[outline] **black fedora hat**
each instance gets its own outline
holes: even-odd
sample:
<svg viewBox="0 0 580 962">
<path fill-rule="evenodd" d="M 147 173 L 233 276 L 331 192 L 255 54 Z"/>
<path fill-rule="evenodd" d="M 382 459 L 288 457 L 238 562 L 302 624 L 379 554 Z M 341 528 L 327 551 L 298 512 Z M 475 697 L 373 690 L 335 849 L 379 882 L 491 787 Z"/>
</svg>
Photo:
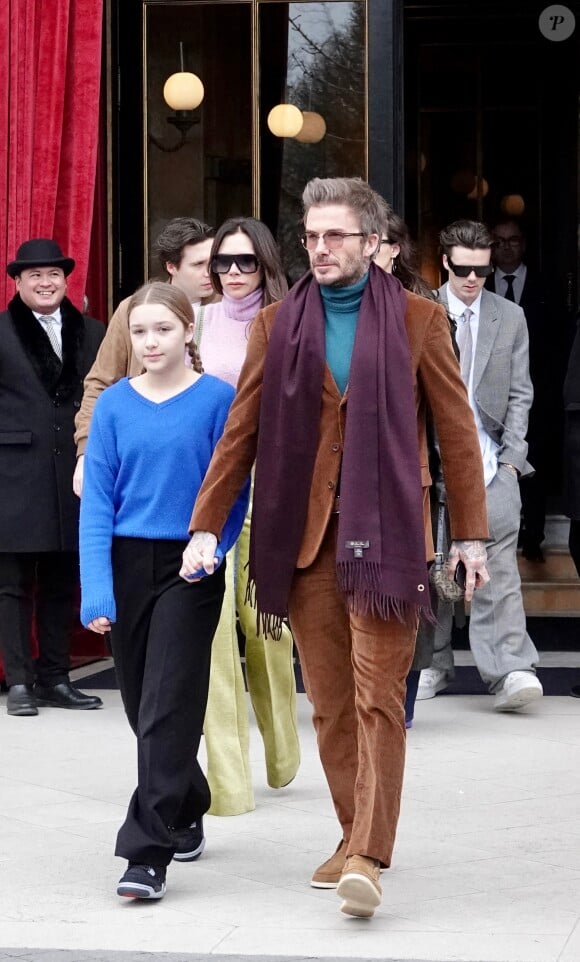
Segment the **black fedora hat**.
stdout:
<svg viewBox="0 0 580 962">
<path fill-rule="evenodd" d="M 71 258 L 64 256 L 58 244 L 51 239 L 41 238 L 35 238 L 27 241 L 20 245 L 17 252 L 16 259 L 8 264 L 6 270 L 10 277 L 15 278 L 24 270 L 34 267 L 42 267 L 55 266 L 63 269 L 65 276 L 69 276 L 75 265 L 75 261 Z"/>
</svg>

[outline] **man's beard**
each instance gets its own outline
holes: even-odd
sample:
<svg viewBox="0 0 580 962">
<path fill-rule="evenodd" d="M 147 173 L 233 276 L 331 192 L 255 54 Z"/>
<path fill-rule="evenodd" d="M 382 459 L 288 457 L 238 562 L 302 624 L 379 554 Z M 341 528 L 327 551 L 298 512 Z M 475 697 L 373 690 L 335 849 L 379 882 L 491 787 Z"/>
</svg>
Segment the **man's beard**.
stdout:
<svg viewBox="0 0 580 962">
<path fill-rule="evenodd" d="M 323 278 L 317 282 L 322 286 L 327 286 L 335 288 L 342 288 L 352 286 L 362 279 L 369 269 L 370 262 L 370 258 L 350 257 L 346 262 L 343 268 L 343 273 L 341 277 L 334 280 L 327 281 Z M 322 266 L 330 262 L 325 262 L 322 264 L 314 264 L 313 267 Z"/>
</svg>

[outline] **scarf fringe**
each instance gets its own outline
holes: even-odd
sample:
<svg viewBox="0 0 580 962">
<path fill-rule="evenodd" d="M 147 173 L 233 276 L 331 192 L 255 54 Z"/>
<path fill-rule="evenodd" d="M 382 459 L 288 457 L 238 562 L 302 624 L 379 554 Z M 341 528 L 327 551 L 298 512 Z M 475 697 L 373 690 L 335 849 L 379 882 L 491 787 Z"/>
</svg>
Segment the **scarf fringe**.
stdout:
<svg viewBox="0 0 580 962">
<path fill-rule="evenodd" d="M 340 591 L 344 596 L 349 610 L 358 615 L 378 617 L 385 621 L 394 618 L 403 624 L 414 624 L 418 619 L 434 625 L 438 624 L 431 606 L 427 580 L 425 586 L 427 598 L 424 604 L 414 603 L 402 598 L 386 593 L 382 587 L 382 572 L 381 565 L 375 562 L 338 562 L 337 567 L 337 580 Z"/>
<path fill-rule="evenodd" d="M 258 635 L 268 639 L 268 637 L 276 641 L 280 641 L 282 636 L 284 621 L 284 617 L 274 614 L 261 611 L 257 605 L 256 585 L 254 579 L 248 578 L 245 595 L 245 602 L 250 605 L 256 612 L 256 630 Z"/>
<path fill-rule="evenodd" d="M 415 604 L 398 597 L 385 594 L 380 587 L 381 566 L 375 562 L 362 565 L 358 562 L 342 562 L 337 565 L 337 581 L 348 609 L 358 616 L 374 616 L 386 621 L 394 618 L 404 624 L 416 624 L 418 620 L 437 627 L 438 622 L 431 605 L 428 590 L 426 604 Z M 278 641 L 281 639 L 285 618 L 274 613 L 261 611 L 257 603 L 256 586 L 254 579 L 248 578 L 244 600 L 256 610 L 256 628 L 258 635 Z"/>
</svg>

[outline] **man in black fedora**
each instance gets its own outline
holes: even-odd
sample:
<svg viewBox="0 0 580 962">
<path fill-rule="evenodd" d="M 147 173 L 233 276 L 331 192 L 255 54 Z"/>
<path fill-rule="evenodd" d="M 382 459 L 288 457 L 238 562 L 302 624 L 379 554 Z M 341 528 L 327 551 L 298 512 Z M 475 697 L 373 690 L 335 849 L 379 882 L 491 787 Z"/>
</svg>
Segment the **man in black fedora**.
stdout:
<svg viewBox="0 0 580 962">
<path fill-rule="evenodd" d="M 81 403 L 83 380 L 93 362 L 105 331 L 102 323 L 82 315 L 66 296 L 66 279 L 76 265 L 52 239 L 30 239 L 20 246 L 15 260 L 7 265 L 7 273 L 16 281 L 16 294 L 0 317 L 2 336 L 0 340 L 0 648 L 8 689 L 7 711 L 12 715 L 37 715 L 39 705 L 79 709 L 101 708 L 101 699 L 80 692 L 69 682 L 69 642 L 72 629 L 78 577 L 78 502 L 69 483 L 75 466 L 74 417 Z M 31 637 L 34 614 L 39 652 L 36 664 L 33 659 Z"/>
</svg>

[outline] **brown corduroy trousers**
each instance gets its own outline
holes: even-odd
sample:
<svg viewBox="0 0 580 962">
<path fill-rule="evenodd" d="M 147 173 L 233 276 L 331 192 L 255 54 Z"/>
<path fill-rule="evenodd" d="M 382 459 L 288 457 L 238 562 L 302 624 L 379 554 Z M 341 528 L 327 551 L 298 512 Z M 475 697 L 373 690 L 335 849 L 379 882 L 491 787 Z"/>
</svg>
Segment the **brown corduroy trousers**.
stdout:
<svg viewBox="0 0 580 962">
<path fill-rule="evenodd" d="M 404 769 L 406 736 L 404 714 L 405 680 L 413 659 L 417 627 L 371 616 L 359 616 L 348 611 L 336 583 L 336 544 L 337 518 L 333 515 L 318 556 L 309 568 L 295 570 L 289 606 L 289 619 L 299 654 L 306 693 L 313 706 L 313 721 L 317 736 L 320 756 L 344 838 L 348 843 L 347 856 L 358 854 L 377 859 L 385 866 L 390 866 L 398 819 Z"/>
</svg>

